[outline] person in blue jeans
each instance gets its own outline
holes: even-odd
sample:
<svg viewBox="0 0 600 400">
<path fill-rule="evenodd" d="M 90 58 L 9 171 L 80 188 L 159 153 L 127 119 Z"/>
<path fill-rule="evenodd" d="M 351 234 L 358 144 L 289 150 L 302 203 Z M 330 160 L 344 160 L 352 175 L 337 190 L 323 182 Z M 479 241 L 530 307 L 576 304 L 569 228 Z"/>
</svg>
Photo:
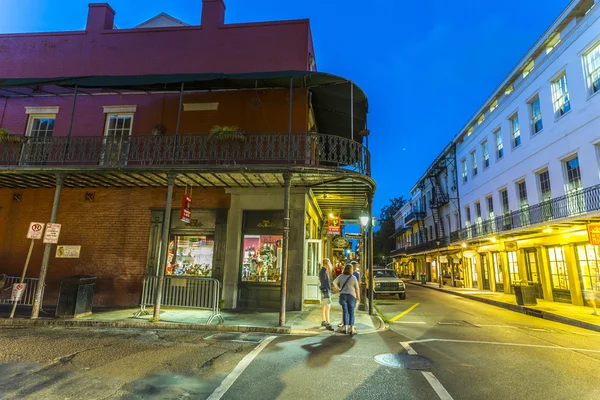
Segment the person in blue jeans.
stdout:
<svg viewBox="0 0 600 400">
<path fill-rule="evenodd" d="M 347 264 L 344 269 L 342 274 L 335 279 L 333 283 L 334 288 L 340 293 L 340 304 L 343 310 L 343 325 L 340 329 L 341 332 L 353 335 L 357 333 L 354 326 L 355 320 L 355 314 L 354 314 L 356 305 L 360 300 L 360 289 L 357 279 L 353 276 L 354 268 L 352 264 Z"/>
</svg>

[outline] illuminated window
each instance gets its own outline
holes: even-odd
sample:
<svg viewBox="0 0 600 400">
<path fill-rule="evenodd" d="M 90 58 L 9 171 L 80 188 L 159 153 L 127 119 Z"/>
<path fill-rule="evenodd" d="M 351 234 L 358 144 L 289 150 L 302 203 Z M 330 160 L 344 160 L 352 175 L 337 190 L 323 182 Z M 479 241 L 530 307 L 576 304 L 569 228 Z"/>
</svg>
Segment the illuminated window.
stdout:
<svg viewBox="0 0 600 400">
<path fill-rule="evenodd" d="M 593 291 L 600 294 L 600 251 L 598 246 L 588 245 L 578 245 L 577 250 L 579 266 L 579 272 L 582 278 L 583 289 L 586 291 Z"/>
<path fill-rule="evenodd" d="M 539 173 L 538 174 L 538 179 L 541 197 L 542 201 L 546 201 L 551 200 L 552 197 L 551 192 L 551 188 L 548 169 L 544 171 Z"/>
<path fill-rule="evenodd" d="M 505 89 L 505 95 L 507 96 L 511 94 L 514 89 L 514 85 L 512 84 L 508 85 Z"/>
<path fill-rule="evenodd" d="M 520 280 L 518 263 L 517 260 L 517 253 L 513 251 L 509 252 L 507 252 L 508 258 L 509 274 L 511 283 L 513 283 Z"/>
<path fill-rule="evenodd" d="M 553 49 L 557 46 L 561 39 L 560 38 L 560 33 L 558 32 L 554 34 L 549 41 L 546 47 L 546 54 L 550 53 Z"/>
<path fill-rule="evenodd" d="M 243 244 L 244 248 L 243 253 L 242 278 L 242 282 L 280 282 L 281 278 L 282 256 L 282 236 L 276 235 L 244 235 L 243 240 Z"/>
<path fill-rule="evenodd" d="M 586 78 L 587 88 L 590 95 L 595 93 L 600 90 L 600 41 L 595 46 L 583 55 Z"/>
<path fill-rule="evenodd" d="M 496 283 L 502 284 L 503 282 L 503 274 L 501 265 L 502 265 L 501 261 L 501 257 L 500 253 L 496 252 L 495 252 L 493 253 L 492 254 L 492 258 Z"/>
<path fill-rule="evenodd" d="M 532 124 L 533 134 L 535 134 L 539 132 L 543 129 L 542 116 L 539 97 L 537 97 L 529 103 L 531 115 L 531 120 Z"/>
<path fill-rule="evenodd" d="M 467 135 L 469 136 L 473 134 L 473 129 L 474 131 L 473 127 L 469 127 L 467 131 Z"/>
<path fill-rule="evenodd" d="M 500 195 L 500 197 L 502 208 L 502 212 L 504 213 L 508 213 L 510 210 L 509 205 L 508 194 L 506 189 L 499 191 Z"/>
<path fill-rule="evenodd" d="M 513 149 L 517 147 L 521 144 L 520 129 L 518 115 L 516 114 L 509 120 L 511 128 L 512 144 Z"/>
<path fill-rule="evenodd" d="M 498 106 L 498 100 L 496 99 L 494 100 L 493 100 L 490 106 L 489 111 L 491 114 Z"/>
<path fill-rule="evenodd" d="M 476 153 L 474 150 L 471 154 L 472 173 L 473 176 L 476 176 L 478 172 L 477 163 Z"/>
<path fill-rule="evenodd" d="M 477 122 L 479 126 L 480 125 L 485 121 L 485 116 L 482 114 L 479 118 Z"/>
<path fill-rule="evenodd" d="M 488 218 L 491 219 L 494 217 L 494 211 L 493 200 L 492 196 L 490 196 L 486 198 L 487 202 L 488 212 Z"/>
<path fill-rule="evenodd" d="M 548 247 L 549 258 L 550 268 L 552 279 L 552 285 L 554 289 L 569 290 L 569 285 L 567 269 L 565 260 L 563 248 L 559 246 L 553 247 Z"/>
<path fill-rule="evenodd" d="M 210 235 L 204 236 L 186 236 L 172 235 L 169 245 L 168 252 L 167 275 L 194 276 L 212 277 L 214 246 L 214 236 Z"/>
<path fill-rule="evenodd" d="M 461 162 L 462 166 L 462 175 L 463 181 L 465 184 L 468 180 L 467 164 L 465 159 L 464 158 Z"/>
<path fill-rule="evenodd" d="M 554 110 L 556 117 L 559 117 L 570 111 L 571 108 L 569 95 L 567 85 L 567 81 L 566 74 L 563 75 L 554 81 L 553 81 L 551 86 Z"/>
</svg>

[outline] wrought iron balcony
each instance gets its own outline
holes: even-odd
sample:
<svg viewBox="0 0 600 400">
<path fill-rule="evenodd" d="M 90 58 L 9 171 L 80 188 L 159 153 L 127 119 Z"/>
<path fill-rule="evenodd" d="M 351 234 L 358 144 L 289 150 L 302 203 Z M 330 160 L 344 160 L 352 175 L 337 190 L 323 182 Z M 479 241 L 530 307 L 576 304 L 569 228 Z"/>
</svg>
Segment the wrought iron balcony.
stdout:
<svg viewBox="0 0 600 400">
<path fill-rule="evenodd" d="M 182 134 L 177 136 L 173 135 L 136 135 L 128 137 L 88 136 L 53 137 L 45 138 L 22 137 L 18 143 L 0 143 L 0 166 L 10 168 L 27 168 L 33 166 L 83 166 L 114 167 L 162 165 L 228 165 L 232 166 L 259 165 L 277 166 L 289 164 L 348 169 L 370 176 L 370 155 L 368 150 L 356 141 L 336 136 L 320 134 L 246 134 L 243 140 L 219 140 L 206 134 Z"/>
<path fill-rule="evenodd" d="M 409 245 L 396 249 L 391 252 L 391 256 L 397 256 L 403 254 L 407 255 L 427 251 L 434 251 L 440 248 L 447 247 L 448 243 L 447 237 L 434 240 L 428 242 L 416 245 Z"/>
<path fill-rule="evenodd" d="M 549 223 L 561 219 L 582 215 L 586 213 L 600 210 L 600 184 L 592 187 L 587 188 L 524 208 L 520 210 L 507 213 L 490 219 L 475 223 L 468 227 L 452 233 L 451 236 L 451 242 L 461 241 L 509 231 L 538 224 Z"/>
<path fill-rule="evenodd" d="M 406 216 L 404 222 L 406 224 L 408 224 L 424 218 L 426 215 L 426 213 L 421 211 L 415 210 L 414 210 Z"/>
<path fill-rule="evenodd" d="M 430 204 L 431 208 L 438 208 L 448 203 L 449 201 L 449 195 L 445 193 L 437 191 L 430 201 Z"/>
</svg>

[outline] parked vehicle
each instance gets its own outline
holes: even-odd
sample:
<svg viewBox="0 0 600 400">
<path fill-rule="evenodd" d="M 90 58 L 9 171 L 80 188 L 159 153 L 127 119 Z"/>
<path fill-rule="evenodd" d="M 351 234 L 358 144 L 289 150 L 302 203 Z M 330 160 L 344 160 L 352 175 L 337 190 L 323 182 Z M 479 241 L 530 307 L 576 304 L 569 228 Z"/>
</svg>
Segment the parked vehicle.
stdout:
<svg viewBox="0 0 600 400">
<path fill-rule="evenodd" d="M 374 297 L 379 294 L 392 295 L 398 295 L 401 300 L 406 299 L 406 290 L 404 282 L 397 276 L 394 270 L 388 269 L 373 269 L 374 285 Z"/>
</svg>

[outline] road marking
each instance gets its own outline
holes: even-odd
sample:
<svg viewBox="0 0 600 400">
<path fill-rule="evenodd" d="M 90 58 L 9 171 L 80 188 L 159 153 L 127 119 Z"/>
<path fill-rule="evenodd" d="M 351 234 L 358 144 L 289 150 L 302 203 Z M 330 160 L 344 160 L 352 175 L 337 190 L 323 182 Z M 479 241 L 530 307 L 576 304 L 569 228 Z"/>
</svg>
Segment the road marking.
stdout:
<svg viewBox="0 0 600 400">
<path fill-rule="evenodd" d="M 403 324 L 426 324 L 426 322 L 422 321 L 394 321 L 394 323 Z"/>
<path fill-rule="evenodd" d="M 401 313 L 390 319 L 391 322 L 395 322 L 397 320 L 401 318 L 408 313 L 418 306 L 421 303 L 416 303 L 414 304 L 406 310 Z"/>
<path fill-rule="evenodd" d="M 229 375 L 223 380 L 218 388 L 209 396 L 207 400 L 217 400 L 221 399 L 228 390 L 254 359 L 267 345 L 277 337 L 275 336 L 270 336 L 266 338 L 255 348 L 243 358 Z"/>
<path fill-rule="evenodd" d="M 585 352 L 596 353 L 600 353 L 600 350 L 585 349 L 577 348 L 555 346 L 543 345 L 526 344 L 512 343 L 502 342 L 480 341 L 461 340 L 455 339 L 424 339 L 420 340 L 416 340 L 405 342 L 401 342 L 404 348 L 405 345 L 410 347 L 410 344 L 418 343 L 437 342 L 469 343 L 476 344 L 498 345 L 518 347 L 523 347 L 540 348 L 562 350 L 578 351 Z"/>
<path fill-rule="evenodd" d="M 420 371 L 441 400 L 453 400 L 452 396 L 451 396 L 435 376 L 432 372 L 426 371 Z M 409 355 L 419 355 L 410 345 L 411 342 L 399 342 L 405 349 Z"/>
</svg>

